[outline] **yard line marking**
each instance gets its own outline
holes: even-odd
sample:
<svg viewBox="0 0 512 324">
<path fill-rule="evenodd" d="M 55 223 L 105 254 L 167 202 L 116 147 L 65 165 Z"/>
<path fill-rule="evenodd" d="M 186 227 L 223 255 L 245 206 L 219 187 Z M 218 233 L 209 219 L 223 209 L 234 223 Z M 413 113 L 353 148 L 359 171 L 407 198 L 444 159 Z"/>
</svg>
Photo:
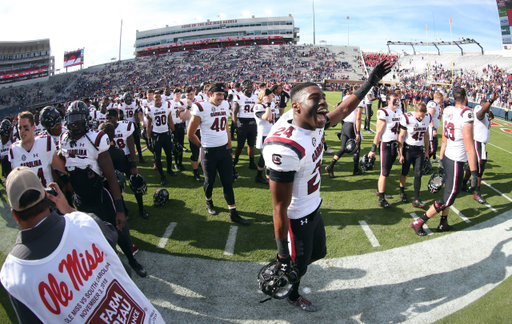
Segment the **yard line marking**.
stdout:
<svg viewBox="0 0 512 324">
<path fill-rule="evenodd" d="M 224 255 L 228 256 L 232 256 L 234 252 L 234 249 L 236 240 L 236 236 L 238 228 L 237 226 L 232 226 L 234 225 L 230 226 L 230 230 L 228 236 L 228 237 L 225 248 Z"/>
<path fill-rule="evenodd" d="M 488 143 L 488 144 L 493 146 L 508 153 L 512 154 L 512 152 L 506 150 L 491 143 Z"/>
<path fill-rule="evenodd" d="M 452 211 L 453 211 L 462 219 L 467 223 L 468 223 L 472 222 L 466 217 L 458 210 L 452 205 L 451 207 L 450 205 L 450 209 L 452 209 Z"/>
<path fill-rule="evenodd" d="M 506 133 L 506 132 L 494 130 L 495 129 L 491 129 L 491 131 L 498 133 L 502 135 L 509 136 L 507 137 L 512 137 L 512 135 Z"/>
<path fill-rule="evenodd" d="M 365 221 L 359 221 L 359 223 L 373 247 L 379 247 L 380 245 L 377 239 L 368 225 Z"/>
<path fill-rule="evenodd" d="M 496 213 L 499 212 L 489 204 L 487 202 L 485 203 L 484 204 L 484 205 Z"/>
<path fill-rule="evenodd" d="M 165 248 L 166 245 L 170 236 L 171 236 L 173 231 L 175 228 L 177 224 L 176 222 L 171 222 L 164 233 L 157 246 L 159 248 Z"/>
<path fill-rule="evenodd" d="M 493 187 L 489 184 L 482 180 L 481 182 L 483 183 L 495 191 L 499 194 L 503 196 L 505 198 L 512 202 L 512 199 L 501 192 L 495 188 Z"/>
<path fill-rule="evenodd" d="M 433 235 L 433 232 L 429 229 L 427 224 L 425 222 L 423 225 L 423 228 L 428 235 Z M 419 218 L 416 214 L 416 213 L 412 212 L 414 213 L 410 213 L 411 217 L 415 220 Z"/>
</svg>

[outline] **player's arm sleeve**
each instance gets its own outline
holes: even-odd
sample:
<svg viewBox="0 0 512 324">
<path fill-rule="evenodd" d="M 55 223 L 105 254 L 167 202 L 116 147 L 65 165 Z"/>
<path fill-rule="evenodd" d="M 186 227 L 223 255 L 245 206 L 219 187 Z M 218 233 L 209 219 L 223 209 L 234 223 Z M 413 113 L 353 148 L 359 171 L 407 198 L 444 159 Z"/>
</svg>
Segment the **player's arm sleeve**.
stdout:
<svg viewBox="0 0 512 324">
<path fill-rule="evenodd" d="M 407 122 L 405 116 L 406 115 L 402 115 L 400 119 L 400 129 L 403 129 L 407 131 Z"/>
<path fill-rule="evenodd" d="M 197 103 L 193 103 L 195 104 L 192 104 L 192 106 L 190 110 L 190 114 L 193 116 L 196 116 L 201 117 L 201 110 Z"/>
<path fill-rule="evenodd" d="M 472 110 L 470 109 L 466 109 L 462 114 L 463 119 L 463 123 L 466 124 L 466 123 L 470 123 L 474 122 L 474 114 Z"/>
<path fill-rule="evenodd" d="M 387 116 L 385 111 L 380 109 L 377 112 L 377 119 L 383 120 L 385 121 Z"/>
<path fill-rule="evenodd" d="M 294 176 L 298 168 L 300 161 L 299 157 L 296 152 L 279 144 L 275 143 L 275 144 L 266 144 L 263 150 L 265 162 L 266 160 L 267 173 L 272 181 L 284 183 L 290 183 L 294 181 Z"/>
<path fill-rule="evenodd" d="M 24 324 L 32 324 L 32 323 L 36 324 L 43 323 L 27 306 L 9 294 L 9 298 L 16 314 L 19 323 Z"/>
<path fill-rule="evenodd" d="M 109 139 L 106 133 L 104 133 L 100 135 L 97 135 L 102 137 L 98 139 L 98 143 L 97 147 L 99 152 L 97 153 L 99 154 L 109 150 L 110 144 Z"/>
</svg>

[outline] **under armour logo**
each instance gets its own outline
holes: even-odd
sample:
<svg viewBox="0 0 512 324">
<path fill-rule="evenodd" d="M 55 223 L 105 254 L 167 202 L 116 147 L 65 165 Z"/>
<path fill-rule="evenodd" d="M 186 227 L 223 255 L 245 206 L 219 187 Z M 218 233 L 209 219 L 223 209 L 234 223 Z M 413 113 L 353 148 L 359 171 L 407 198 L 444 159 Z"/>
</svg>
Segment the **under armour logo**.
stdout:
<svg viewBox="0 0 512 324">
<path fill-rule="evenodd" d="M 443 225 L 439 225 L 439 229 L 441 230 L 445 227 Z"/>
<path fill-rule="evenodd" d="M 301 221 L 301 225 L 307 224 L 308 222 L 308 220 L 306 219 L 302 220 Z"/>
<path fill-rule="evenodd" d="M 34 154 L 33 155 L 34 159 L 36 157 L 38 157 L 38 153 Z"/>
<path fill-rule="evenodd" d="M 281 264 L 281 269 L 280 270 L 284 272 L 286 272 L 287 268 L 287 265 L 285 264 Z"/>
</svg>

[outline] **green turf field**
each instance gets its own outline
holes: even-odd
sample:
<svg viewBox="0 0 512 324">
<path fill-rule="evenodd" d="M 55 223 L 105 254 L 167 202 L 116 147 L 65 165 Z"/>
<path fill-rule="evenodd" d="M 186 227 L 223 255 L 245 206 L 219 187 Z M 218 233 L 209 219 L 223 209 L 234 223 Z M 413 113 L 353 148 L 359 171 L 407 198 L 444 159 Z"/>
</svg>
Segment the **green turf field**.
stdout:
<svg viewBox="0 0 512 324">
<path fill-rule="evenodd" d="M 160 182 L 159 173 L 152 168 L 153 158 L 147 150 L 143 153 L 148 163 L 140 166 L 139 171 L 148 183 L 148 194 L 143 197 L 149 217 L 146 221 L 138 215 L 136 202 L 128 186 L 124 195 L 128 209 L 132 211 L 128 222 L 134 242 L 141 250 L 183 256 L 224 260 L 249 261 L 269 261 L 275 256 L 276 251 L 272 221 L 272 211 L 271 194 L 267 186 L 254 182 L 256 171 L 248 169 L 249 161 L 245 149 L 236 168 L 241 175 L 234 185 L 238 213 L 252 223 L 247 227 L 239 226 L 233 255 L 224 255 L 227 239 L 231 226 L 227 206 L 223 197 L 220 179 L 216 182 L 213 199 L 219 215 L 210 216 L 206 209 L 202 184 L 194 181 L 189 160 L 190 152 L 184 152 L 184 165 L 190 170 L 181 173 L 176 177 L 167 176 L 166 188 L 170 194 L 170 201 L 166 206 L 158 208 L 152 206 L 152 197 Z M 352 176 L 353 163 L 352 156 L 344 155 L 334 167 L 335 178 L 331 179 L 326 173 L 322 172 L 321 196 L 323 200 L 321 211 L 326 226 L 328 258 L 335 258 L 390 249 L 450 234 L 435 233 L 426 237 L 417 237 L 409 227 L 412 212 L 419 216 L 443 193 L 432 195 L 427 190 L 428 175 L 423 177 L 420 199 L 428 205 L 424 209 L 413 208 L 410 203 L 402 203 L 398 197 L 400 165 L 396 162 L 388 179 L 386 191 L 394 197 L 388 200 L 394 207 L 387 209 L 379 208 L 375 194 L 380 167 L 378 155 L 374 170 L 358 176 Z M 484 176 L 486 182 L 507 196 L 512 198 L 512 190 L 510 157 L 512 153 L 512 134 L 504 132 L 501 128 L 512 129 L 512 123 L 506 125 L 503 120 L 497 120 L 500 125 L 492 126 L 490 143 L 487 148 L 489 158 Z M 489 187 L 482 184 L 481 191 L 483 196 L 496 211 L 475 202 L 469 193 L 461 193 L 453 206 L 471 222 L 466 222 L 451 210 L 447 221 L 459 231 L 511 210 L 511 203 Z M 0 288 L 0 323 L 8 323 L 14 319 L 4 291 Z M 327 146 L 336 152 L 341 144 L 334 132 L 340 132 L 341 124 L 326 131 Z M 479 313 L 480 305 L 472 311 L 472 305 L 456 314 L 450 322 L 467 322 L 467 316 L 474 318 L 471 312 Z M 170 223 L 177 223 L 164 249 L 156 247 Z M 365 221 L 377 239 L 379 246 L 373 247 L 360 225 L 359 221 Z M 361 155 L 369 152 L 374 135 L 363 131 Z M 341 94 L 329 92 L 326 96 L 331 108 L 341 100 Z M 412 202 L 413 192 L 413 177 L 411 171 L 407 181 L 406 192 Z M 331 161 L 333 154 L 324 154 L 323 168 Z M 427 224 L 432 228 L 436 228 L 439 219 L 437 215 Z M 507 319 L 512 319 L 512 314 L 509 310 Z M 502 293 L 495 298 L 504 298 Z M 260 154 L 257 149 L 256 162 Z M 377 108 L 374 102 L 374 114 Z M 375 124 L 375 113 L 372 119 Z"/>
</svg>

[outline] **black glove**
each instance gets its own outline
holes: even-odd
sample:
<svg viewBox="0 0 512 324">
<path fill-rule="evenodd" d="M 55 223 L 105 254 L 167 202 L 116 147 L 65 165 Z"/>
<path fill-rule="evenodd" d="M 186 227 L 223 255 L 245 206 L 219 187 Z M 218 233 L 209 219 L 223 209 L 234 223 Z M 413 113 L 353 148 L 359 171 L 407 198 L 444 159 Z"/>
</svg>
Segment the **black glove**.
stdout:
<svg viewBox="0 0 512 324">
<path fill-rule="evenodd" d="M 438 172 L 444 172 L 444 170 L 443 161 L 441 160 L 439 160 L 438 168 Z"/>
<path fill-rule="evenodd" d="M 373 86 L 377 86 L 379 82 L 384 76 L 390 72 L 393 65 L 389 62 L 385 60 L 384 60 L 378 64 L 373 70 L 370 74 L 368 78 L 369 83 Z"/>
<path fill-rule="evenodd" d="M 292 261 L 290 256 L 283 258 L 279 257 L 279 255 L 276 255 L 277 264 L 277 268 L 275 268 L 279 271 L 281 271 L 287 274 L 290 272 L 292 264 Z"/>
</svg>

